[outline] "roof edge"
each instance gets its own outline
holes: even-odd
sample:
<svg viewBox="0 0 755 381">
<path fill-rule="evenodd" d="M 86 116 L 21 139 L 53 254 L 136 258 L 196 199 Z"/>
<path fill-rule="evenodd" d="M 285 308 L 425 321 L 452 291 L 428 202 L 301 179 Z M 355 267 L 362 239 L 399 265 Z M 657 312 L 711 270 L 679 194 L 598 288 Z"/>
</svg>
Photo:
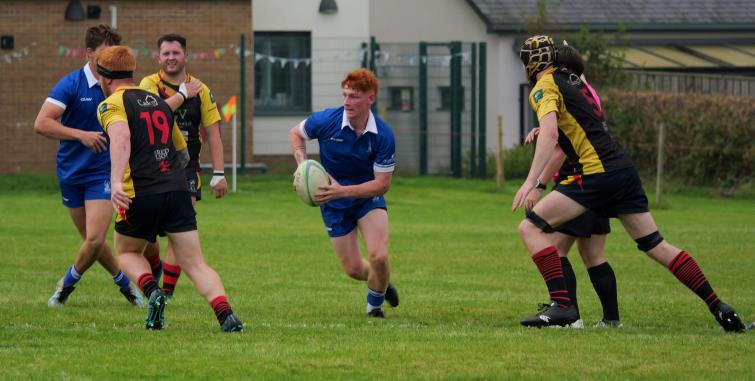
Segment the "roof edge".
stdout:
<svg viewBox="0 0 755 381">
<path fill-rule="evenodd" d="M 749 31 L 755 31 L 753 25 L 749 23 L 727 23 L 705 24 L 672 23 L 660 24 L 656 23 L 650 24 L 637 24 L 629 23 L 625 24 L 613 23 L 583 23 L 579 24 L 555 24 L 553 29 L 564 32 L 570 32 L 579 31 L 584 25 L 590 30 L 598 30 L 608 32 L 614 32 L 619 30 L 619 26 L 622 25 L 625 32 L 712 32 Z M 497 33 L 501 34 L 522 32 L 522 25 L 500 24 L 489 28 L 490 33 Z"/>
<path fill-rule="evenodd" d="M 486 14 L 482 12 L 475 2 L 472 0 L 466 0 L 467 3 L 484 23 L 487 28 L 487 33 L 494 33 L 496 32 L 494 23 Z"/>
</svg>

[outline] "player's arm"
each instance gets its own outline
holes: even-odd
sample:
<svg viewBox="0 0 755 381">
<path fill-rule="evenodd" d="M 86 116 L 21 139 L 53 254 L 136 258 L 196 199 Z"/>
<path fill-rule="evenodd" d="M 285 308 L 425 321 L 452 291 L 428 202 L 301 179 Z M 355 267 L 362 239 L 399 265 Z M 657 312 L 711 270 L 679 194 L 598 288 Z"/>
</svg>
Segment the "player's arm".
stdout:
<svg viewBox="0 0 755 381">
<path fill-rule="evenodd" d="M 181 168 L 185 168 L 190 160 L 190 156 L 187 147 L 187 143 L 176 122 L 174 122 L 171 131 L 171 138 L 177 155 L 177 159 Z"/>
<path fill-rule="evenodd" d="M 43 103 L 34 123 L 34 132 L 48 138 L 62 140 L 77 140 L 96 153 L 102 152 L 107 150 L 107 140 L 103 133 L 92 131 L 86 131 L 64 126 L 59 120 L 65 110 L 57 105 L 47 101 Z"/>
<path fill-rule="evenodd" d="M 123 178 L 129 161 L 131 149 L 130 140 L 130 131 L 127 123 L 122 121 L 117 121 L 108 125 L 107 129 L 110 140 L 111 178 L 111 199 L 114 207 L 119 213 L 123 210 L 128 209 L 131 200 L 127 194 L 123 191 Z"/>
<path fill-rule="evenodd" d="M 385 195 L 390 188 L 392 180 L 392 172 L 374 172 L 375 179 L 361 184 L 344 186 L 340 185 L 334 178 L 330 177 L 331 184 L 318 187 L 321 190 L 315 194 L 315 200 L 320 204 L 326 203 L 332 200 L 342 198 L 368 198 Z"/>
<path fill-rule="evenodd" d="M 560 146 L 556 145 L 553 155 L 538 178 L 535 186 L 528 194 L 525 200 L 524 205 L 525 211 L 528 211 L 532 209 L 539 199 L 542 191 L 546 189 L 546 185 L 551 177 L 558 171 L 563 164 L 566 157 L 565 153 L 560 148 Z"/>
<path fill-rule="evenodd" d="M 557 119 L 557 113 L 553 111 L 544 115 L 540 120 L 540 132 L 537 139 L 535 152 L 529 173 L 526 180 L 517 193 L 512 204 L 512 212 L 522 206 L 528 193 L 535 187 L 537 180 L 552 157 L 558 136 Z"/>
<path fill-rule="evenodd" d="M 223 197 L 227 192 L 227 182 L 224 176 L 224 155 L 223 145 L 220 133 L 220 122 L 215 122 L 215 123 L 205 128 L 206 139 L 209 146 L 213 170 L 213 176 L 210 183 L 214 196 L 217 198 Z"/>
<path fill-rule="evenodd" d="M 297 165 L 306 160 L 307 160 L 306 145 L 306 139 L 302 135 L 302 126 L 305 122 L 304 121 L 290 128 L 288 139 L 290 146 L 292 150 L 293 155 L 296 161 Z"/>
</svg>

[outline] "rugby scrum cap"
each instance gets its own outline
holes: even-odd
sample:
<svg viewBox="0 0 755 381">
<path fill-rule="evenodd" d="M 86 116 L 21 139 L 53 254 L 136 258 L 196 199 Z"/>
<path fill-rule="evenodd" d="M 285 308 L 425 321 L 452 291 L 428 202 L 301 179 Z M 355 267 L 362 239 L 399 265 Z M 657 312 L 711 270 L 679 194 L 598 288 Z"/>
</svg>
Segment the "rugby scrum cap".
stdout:
<svg viewBox="0 0 755 381">
<path fill-rule="evenodd" d="M 555 58 L 555 52 L 554 43 L 551 37 L 544 35 L 536 35 L 527 39 L 521 46 L 519 55 L 525 67 L 529 79 L 532 86 L 536 81 L 536 74 L 549 66 L 553 65 Z"/>
</svg>

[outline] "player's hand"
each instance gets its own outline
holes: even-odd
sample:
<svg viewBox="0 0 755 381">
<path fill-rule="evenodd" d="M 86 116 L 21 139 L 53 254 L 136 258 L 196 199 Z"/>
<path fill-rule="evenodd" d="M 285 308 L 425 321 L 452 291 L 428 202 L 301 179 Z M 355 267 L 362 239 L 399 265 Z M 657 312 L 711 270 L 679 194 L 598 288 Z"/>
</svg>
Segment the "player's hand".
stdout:
<svg viewBox="0 0 755 381">
<path fill-rule="evenodd" d="M 315 202 L 319 205 L 324 204 L 332 200 L 341 198 L 345 197 L 345 191 L 344 187 L 337 182 L 332 176 L 328 175 L 330 179 L 330 184 L 317 187 L 320 191 L 315 194 Z"/>
<path fill-rule="evenodd" d="M 528 181 L 524 181 L 526 182 L 519 188 L 512 203 L 512 212 L 516 211 L 516 210 L 524 205 L 527 196 L 534 187 L 536 185 L 533 183 Z"/>
<path fill-rule="evenodd" d="M 185 85 L 187 98 L 192 98 L 196 96 L 199 92 L 201 90 L 202 82 L 195 78 L 194 77 L 191 81 L 185 82 Z"/>
<path fill-rule="evenodd" d="M 214 175 L 210 183 L 211 188 L 213 192 L 214 198 L 220 198 L 224 196 L 227 192 L 228 187 L 226 179 L 223 175 Z"/>
<path fill-rule="evenodd" d="M 129 207 L 132 200 L 126 193 L 123 189 L 122 183 L 111 183 L 111 201 L 116 212 L 122 216 Z"/>
<path fill-rule="evenodd" d="M 298 190 L 297 189 L 298 184 L 300 183 L 301 177 L 301 176 L 298 170 L 295 170 L 293 174 L 293 179 L 292 183 L 294 191 Z"/>
<path fill-rule="evenodd" d="M 542 193 L 542 189 L 536 188 L 534 188 L 529 192 L 525 198 L 524 203 L 524 208 L 525 212 L 527 212 L 531 211 L 534 206 L 538 201 Z"/>
<path fill-rule="evenodd" d="M 539 134 L 540 130 L 539 128 L 534 128 L 529 132 L 524 141 L 525 144 L 529 144 L 534 142 Z"/>
<path fill-rule="evenodd" d="M 107 150 L 108 144 L 107 138 L 104 134 L 100 132 L 90 131 L 80 131 L 78 139 L 81 143 L 94 152 L 97 153 L 103 152 Z"/>
</svg>

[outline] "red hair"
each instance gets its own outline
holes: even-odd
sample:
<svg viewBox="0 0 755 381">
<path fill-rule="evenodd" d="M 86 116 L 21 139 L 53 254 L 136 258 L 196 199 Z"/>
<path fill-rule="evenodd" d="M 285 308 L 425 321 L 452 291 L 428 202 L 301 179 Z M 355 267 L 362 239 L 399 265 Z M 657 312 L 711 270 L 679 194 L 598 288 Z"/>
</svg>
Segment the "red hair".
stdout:
<svg viewBox="0 0 755 381">
<path fill-rule="evenodd" d="M 347 87 L 362 92 L 366 92 L 373 91 L 377 95 L 379 84 L 378 80 L 374 73 L 367 69 L 361 68 L 348 73 L 345 78 L 341 83 L 341 87 L 343 88 Z"/>
</svg>

